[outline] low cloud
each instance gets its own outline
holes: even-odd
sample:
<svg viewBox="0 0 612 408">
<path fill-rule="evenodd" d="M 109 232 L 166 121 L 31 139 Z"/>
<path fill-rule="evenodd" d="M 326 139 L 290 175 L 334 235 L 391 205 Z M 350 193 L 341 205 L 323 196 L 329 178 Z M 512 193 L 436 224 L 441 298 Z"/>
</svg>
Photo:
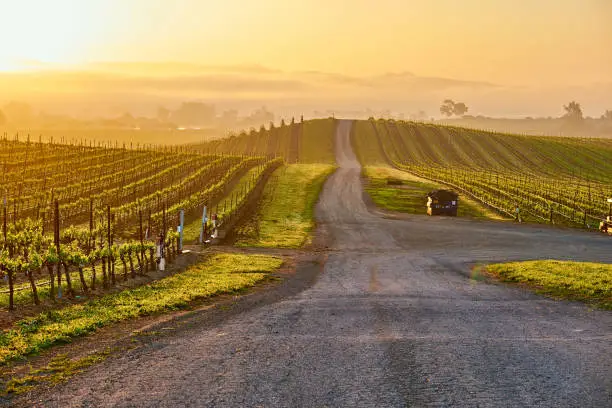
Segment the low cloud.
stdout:
<svg viewBox="0 0 612 408">
<path fill-rule="evenodd" d="M 391 73 L 375 76 L 353 76 L 317 71 L 285 72 L 257 65 L 209 66 L 185 63 L 94 63 L 81 70 L 43 69 L 17 73 L 0 73 L 0 105 L 11 100 L 23 100 L 48 111 L 66 113 L 77 103 L 99 107 L 108 102 L 115 94 L 125 110 L 142 111 L 156 105 L 198 99 L 226 106 L 266 105 L 281 110 L 285 108 L 299 111 L 318 106 L 318 110 L 335 109 L 359 109 L 367 107 L 405 112 L 424 110 L 431 116 L 437 116 L 439 104 L 443 99 L 450 98 L 465 101 L 470 107 L 470 113 L 501 116 L 506 115 L 543 116 L 556 115 L 564 103 L 574 99 L 582 102 L 586 114 L 596 115 L 612 107 L 612 84 L 608 83 L 589 86 L 539 89 L 528 87 L 511 87 L 479 81 L 468 81 L 450 78 L 421 76 L 408 72 Z"/>
</svg>

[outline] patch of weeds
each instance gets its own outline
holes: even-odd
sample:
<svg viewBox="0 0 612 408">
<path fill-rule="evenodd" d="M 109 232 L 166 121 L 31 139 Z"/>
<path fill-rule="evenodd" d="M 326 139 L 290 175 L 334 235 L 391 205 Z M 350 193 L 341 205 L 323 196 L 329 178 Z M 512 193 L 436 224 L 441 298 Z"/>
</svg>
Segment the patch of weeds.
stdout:
<svg viewBox="0 0 612 408">
<path fill-rule="evenodd" d="M 470 282 L 473 284 L 483 281 L 487 280 L 486 266 L 481 264 L 478 264 L 473 267 L 472 267 L 470 275 Z"/>
<path fill-rule="evenodd" d="M 95 353 L 80 359 L 71 359 L 65 354 L 59 354 L 52 359 L 47 366 L 39 369 L 32 370 L 22 377 L 16 378 L 12 378 L 5 384 L 4 395 L 12 394 L 17 395 L 27 392 L 38 386 L 43 384 L 54 385 L 64 382 L 71 377 L 83 371 L 87 368 L 93 365 L 101 362 L 109 356 L 112 350 L 109 348 L 104 351 L 99 353 Z"/>
</svg>

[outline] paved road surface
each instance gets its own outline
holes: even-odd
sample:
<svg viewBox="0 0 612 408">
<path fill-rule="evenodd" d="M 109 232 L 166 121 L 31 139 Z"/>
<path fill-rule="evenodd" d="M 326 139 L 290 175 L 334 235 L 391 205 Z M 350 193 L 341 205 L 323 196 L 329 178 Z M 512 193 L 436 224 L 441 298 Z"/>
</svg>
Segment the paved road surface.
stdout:
<svg viewBox="0 0 612 408">
<path fill-rule="evenodd" d="M 180 407 L 185 406 L 252 407 L 396 407 L 413 406 L 520 407 L 612 407 L 612 312 L 590 310 L 581 304 L 548 300 L 518 289 L 471 279 L 469 266 L 475 262 L 536 258 L 558 258 L 612 262 L 612 240 L 594 234 L 508 224 L 415 216 L 403 221 L 385 219 L 369 213 L 362 199 L 360 169 L 349 143 L 350 120 L 339 124 L 337 136 L 337 157 L 340 168 L 325 185 L 317 210 L 319 240 L 329 247 L 325 269 L 313 287 L 290 298 L 239 314 L 217 326 L 197 328 L 104 363 L 47 396 L 46 406 Z"/>
</svg>

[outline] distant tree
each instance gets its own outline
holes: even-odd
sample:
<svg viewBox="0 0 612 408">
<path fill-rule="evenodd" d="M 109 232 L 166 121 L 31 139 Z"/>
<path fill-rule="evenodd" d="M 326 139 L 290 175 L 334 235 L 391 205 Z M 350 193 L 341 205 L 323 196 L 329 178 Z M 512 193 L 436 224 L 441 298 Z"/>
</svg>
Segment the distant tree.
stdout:
<svg viewBox="0 0 612 408">
<path fill-rule="evenodd" d="M 465 103 L 461 102 L 454 104 L 453 110 L 453 114 L 457 116 L 461 116 L 465 115 L 468 111 L 468 108 Z"/>
<path fill-rule="evenodd" d="M 267 123 L 274 120 L 275 116 L 272 112 L 268 111 L 266 107 L 262 106 L 261 108 L 257 109 L 244 119 L 244 123 L 250 125 L 256 125 L 258 126 L 263 123 Z"/>
<path fill-rule="evenodd" d="M 274 123 L 272 120 L 270 123 L 270 130 L 274 129 Z"/>
<path fill-rule="evenodd" d="M 296 124 L 295 123 L 295 117 L 292 117 L 291 124 L 292 125 Z"/>
<path fill-rule="evenodd" d="M 418 113 L 413 113 L 409 115 L 409 119 L 415 121 L 423 121 L 427 120 L 428 117 L 426 112 L 421 110 L 422 111 L 416 112 Z"/>
<path fill-rule="evenodd" d="M 21 125 L 30 123 L 32 120 L 34 115 L 33 112 L 33 108 L 27 103 L 12 101 L 5 105 L 3 110 L 6 115 L 10 119 L 12 123 L 20 124 Z"/>
<path fill-rule="evenodd" d="M 285 119 L 281 119 L 281 125 L 279 126 L 283 127 L 287 126 L 286 125 L 285 121 L 283 120 Z"/>
<path fill-rule="evenodd" d="M 440 110 L 441 114 L 449 117 L 454 115 L 457 116 L 463 116 L 468 112 L 468 108 L 466 104 L 462 102 L 455 103 L 452 99 L 447 99 L 443 101 Z"/>
<path fill-rule="evenodd" d="M 214 105 L 197 102 L 183 102 L 177 111 L 172 112 L 171 119 L 175 122 L 184 127 L 204 126 L 208 126 L 212 124 L 216 117 L 216 109 Z"/>
<path fill-rule="evenodd" d="M 233 109 L 232 110 L 228 110 L 223 112 L 219 119 L 221 123 L 225 126 L 230 127 L 235 126 L 238 122 L 238 111 Z"/>
<path fill-rule="evenodd" d="M 601 130 L 609 134 L 612 134 L 612 110 L 606 110 L 604 114 L 601 117 L 601 118 L 603 122 L 603 126 L 601 126 Z"/>
<path fill-rule="evenodd" d="M 447 99 L 445 100 L 444 100 L 440 108 L 440 113 L 445 116 L 449 117 L 453 115 L 454 110 L 454 106 L 455 104 L 453 100 Z"/>
<path fill-rule="evenodd" d="M 265 127 L 265 125 L 261 125 L 259 132 L 263 134 L 266 130 Z"/>
<path fill-rule="evenodd" d="M 169 120 L 171 111 L 166 108 L 162 106 L 159 106 L 157 110 L 157 119 L 161 122 L 166 122 Z"/>
<path fill-rule="evenodd" d="M 573 122 L 579 122 L 583 120 L 583 114 L 582 109 L 580 104 L 574 101 L 571 101 L 568 105 L 564 105 L 565 114 L 564 117 L 565 118 Z"/>
<path fill-rule="evenodd" d="M 6 117 L 2 111 L 1 109 L 0 112 L 0 126 L 5 125 L 7 121 Z"/>
<path fill-rule="evenodd" d="M 301 123 L 305 122 L 304 121 L 304 117 L 305 116 L 301 115 L 300 120 Z"/>
<path fill-rule="evenodd" d="M 132 114 L 128 112 L 127 112 L 123 114 L 123 115 L 116 119 L 120 124 L 120 126 L 125 127 L 134 127 L 138 124 L 136 120 Z"/>
</svg>

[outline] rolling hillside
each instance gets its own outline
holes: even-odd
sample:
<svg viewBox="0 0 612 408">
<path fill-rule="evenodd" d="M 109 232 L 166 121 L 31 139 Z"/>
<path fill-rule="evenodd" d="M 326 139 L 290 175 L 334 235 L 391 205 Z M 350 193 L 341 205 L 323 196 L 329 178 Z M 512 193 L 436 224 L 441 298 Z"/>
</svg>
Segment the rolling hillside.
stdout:
<svg viewBox="0 0 612 408">
<path fill-rule="evenodd" d="M 577 226 L 592 227 L 608 212 L 607 198 L 612 197 L 612 139 L 587 139 L 515 135 L 481 131 L 470 129 L 400 121 L 370 120 L 356 122 L 353 130 L 352 141 L 359 160 L 365 166 L 392 166 L 428 179 L 444 183 L 472 196 L 503 213 L 514 217 L 517 205 L 524 220 Z"/>
<path fill-rule="evenodd" d="M 336 123 L 334 119 L 317 119 L 301 122 L 297 122 L 277 127 L 267 127 L 263 126 L 258 130 L 253 129 L 249 132 L 192 146 L 193 149 L 210 154 L 257 155 L 271 157 L 282 157 L 287 163 L 324 163 L 331 164 L 335 163 L 334 150 L 334 135 Z"/>
</svg>

